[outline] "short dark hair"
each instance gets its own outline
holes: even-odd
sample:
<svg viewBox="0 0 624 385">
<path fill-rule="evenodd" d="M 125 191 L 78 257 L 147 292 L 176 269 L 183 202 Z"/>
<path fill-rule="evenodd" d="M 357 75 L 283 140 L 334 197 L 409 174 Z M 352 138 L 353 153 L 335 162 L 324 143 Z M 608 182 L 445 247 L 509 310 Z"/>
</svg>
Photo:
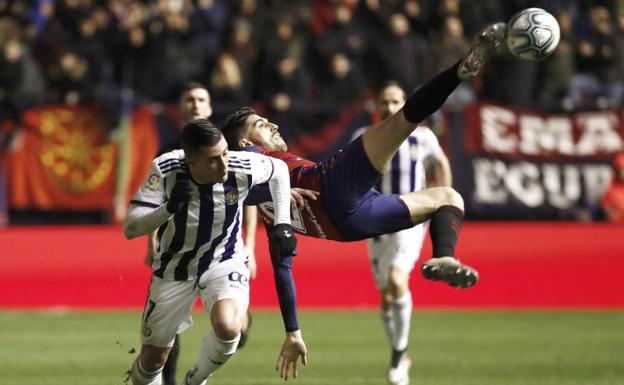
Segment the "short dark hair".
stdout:
<svg viewBox="0 0 624 385">
<path fill-rule="evenodd" d="M 207 118 L 198 118 L 184 125 L 181 135 L 181 145 L 186 154 L 192 154 L 197 153 L 200 147 L 205 146 L 213 146 L 218 143 L 223 135 L 219 129 Z"/>
<path fill-rule="evenodd" d="M 242 150 L 238 143 L 245 128 L 245 122 L 250 115 L 257 114 L 253 108 L 247 106 L 241 108 L 228 116 L 222 129 L 223 135 L 228 144 L 228 147 L 233 150 Z"/>
<path fill-rule="evenodd" d="M 203 89 L 207 91 L 208 93 L 208 88 L 203 84 L 199 82 L 193 81 L 192 81 L 184 84 L 183 84 L 178 93 L 180 99 L 185 93 L 186 93 L 192 90 L 197 89 Z"/>
</svg>

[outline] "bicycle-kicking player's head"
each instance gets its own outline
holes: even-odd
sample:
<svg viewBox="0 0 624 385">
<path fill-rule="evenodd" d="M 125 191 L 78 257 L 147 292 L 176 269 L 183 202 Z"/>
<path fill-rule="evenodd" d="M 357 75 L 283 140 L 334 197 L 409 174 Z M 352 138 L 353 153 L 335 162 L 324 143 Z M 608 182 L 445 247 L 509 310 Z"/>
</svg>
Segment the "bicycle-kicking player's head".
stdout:
<svg viewBox="0 0 624 385">
<path fill-rule="evenodd" d="M 178 108 L 181 120 L 183 125 L 195 119 L 202 118 L 207 118 L 211 117 L 213 111 L 212 108 L 210 95 L 206 87 L 200 83 L 195 82 L 188 83 L 182 88 L 178 102 Z"/>
<path fill-rule="evenodd" d="M 221 132 L 211 121 L 206 118 L 199 118 L 185 124 L 182 131 L 181 140 L 182 147 L 185 153 L 186 163 L 192 178 L 199 184 L 208 184 L 221 183 L 227 181 L 228 171 L 228 149 L 227 144 Z"/>
<path fill-rule="evenodd" d="M 287 146 L 284 140 L 279 133 L 277 125 L 258 115 L 255 110 L 249 107 L 242 107 L 237 111 L 228 116 L 222 130 L 224 136 L 231 150 L 240 150 L 247 146 L 254 145 L 260 146 L 270 150 L 283 151 L 287 151 Z"/>
<path fill-rule="evenodd" d="M 401 87 L 397 81 L 386 81 L 379 89 L 377 95 L 376 106 L 382 120 L 387 118 L 401 109 L 405 103 L 406 97 L 404 90 Z"/>
</svg>

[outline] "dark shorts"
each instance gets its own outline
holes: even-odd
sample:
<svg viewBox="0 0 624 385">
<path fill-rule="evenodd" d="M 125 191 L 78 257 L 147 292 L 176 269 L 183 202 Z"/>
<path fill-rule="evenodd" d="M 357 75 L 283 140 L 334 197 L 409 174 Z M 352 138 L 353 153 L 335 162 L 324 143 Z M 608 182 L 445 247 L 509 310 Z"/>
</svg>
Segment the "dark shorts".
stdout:
<svg viewBox="0 0 624 385">
<path fill-rule="evenodd" d="M 361 137 L 353 142 L 343 150 L 333 156 L 327 161 L 314 168 L 314 173 L 320 173 L 321 183 L 321 198 L 324 209 L 327 215 L 336 226 L 345 240 L 350 241 L 360 240 L 384 234 L 396 232 L 413 226 L 408 209 L 396 194 L 381 194 L 373 188 L 382 175 L 374 168 L 364 150 Z"/>
</svg>

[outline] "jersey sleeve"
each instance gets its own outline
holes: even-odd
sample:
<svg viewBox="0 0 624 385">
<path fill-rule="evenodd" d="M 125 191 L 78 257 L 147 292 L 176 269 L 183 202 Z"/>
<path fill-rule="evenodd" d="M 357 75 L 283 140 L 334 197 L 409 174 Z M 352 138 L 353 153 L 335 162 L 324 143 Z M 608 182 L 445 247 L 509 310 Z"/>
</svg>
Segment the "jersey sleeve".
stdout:
<svg viewBox="0 0 624 385">
<path fill-rule="evenodd" d="M 134 195 L 130 203 L 136 205 L 140 205 L 150 207 L 158 207 L 165 202 L 165 197 L 164 176 L 158 164 L 158 157 L 152 163 L 152 165 L 148 175 L 138 190 Z"/>
<path fill-rule="evenodd" d="M 271 158 L 260 154 L 251 152 L 248 152 L 244 154 L 250 158 L 250 163 L 252 179 L 252 187 L 269 181 L 273 175 L 275 171 L 275 167 L 273 162 Z"/>
</svg>

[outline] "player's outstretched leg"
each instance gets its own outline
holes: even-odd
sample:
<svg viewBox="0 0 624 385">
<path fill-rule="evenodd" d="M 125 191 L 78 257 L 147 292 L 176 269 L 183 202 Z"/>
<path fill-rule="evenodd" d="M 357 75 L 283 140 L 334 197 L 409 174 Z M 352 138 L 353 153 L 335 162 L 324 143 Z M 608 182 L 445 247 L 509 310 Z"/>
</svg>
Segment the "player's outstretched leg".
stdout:
<svg viewBox="0 0 624 385">
<path fill-rule="evenodd" d="M 463 219 L 464 202 L 460 194 L 450 187 L 436 187 L 401 195 L 400 198 L 408 208 L 413 223 L 418 224 L 430 219 L 429 232 L 433 248 L 433 257 L 423 264 L 422 273 L 426 279 L 445 282 L 454 287 L 465 288 L 475 285 L 478 280 L 478 274 L 476 270 L 460 262 L 454 256 L 455 249 L 458 239 Z"/>
<path fill-rule="evenodd" d="M 499 22 L 486 27 L 474 38 L 469 51 L 465 58 L 461 62 L 458 68 L 457 74 L 458 78 L 465 81 L 475 77 L 489 58 L 499 49 L 506 35 L 506 23 Z"/>
<path fill-rule="evenodd" d="M 431 218 L 430 229 L 430 235 L 432 240 L 433 250 L 433 257 L 424 263 L 421 270 L 423 275 L 426 279 L 445 282 L 454 287 L 461 288 L 467 288 L 476 284 L 478 280 L 478 274 L 476 270 L 469 266 L 463 264 L 457 259 L 454 256 L 455 247 L 457 243 L 463 219 L 463 210 L 456 206 L 446 205 L 438 208 Z"/>
</svg>

